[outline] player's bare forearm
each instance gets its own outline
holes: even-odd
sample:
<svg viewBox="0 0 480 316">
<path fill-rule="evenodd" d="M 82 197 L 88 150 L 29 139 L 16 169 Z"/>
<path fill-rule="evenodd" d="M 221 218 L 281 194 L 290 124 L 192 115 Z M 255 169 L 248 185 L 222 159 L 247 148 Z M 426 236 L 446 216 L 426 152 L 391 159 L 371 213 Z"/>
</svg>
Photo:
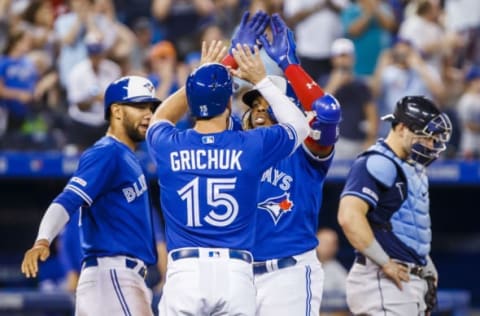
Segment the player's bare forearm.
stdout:
<svg viewBox="0 0 480 316">
<path fill-rule="evenodd" d="M 338 215 L 338 221 L 351 245 L 357 250 L 362 251 L 368 247 L 373 242 L 374 238 L 373 232 L 367 220 L 366 216 L 368 209 L 368 204 L 359 198 L 354 196 L 343 196 L 340 201 Z"/>
</svg>

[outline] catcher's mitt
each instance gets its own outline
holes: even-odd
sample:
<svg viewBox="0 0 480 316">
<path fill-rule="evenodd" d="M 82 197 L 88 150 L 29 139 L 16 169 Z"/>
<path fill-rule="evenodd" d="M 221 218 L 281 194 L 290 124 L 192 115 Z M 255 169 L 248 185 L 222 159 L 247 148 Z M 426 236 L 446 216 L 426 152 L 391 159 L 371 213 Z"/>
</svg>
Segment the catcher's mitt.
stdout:
<svg viewBox="0 0 480 316">
<path fill-rule="evenodd" d="M 434 277 L 432 276 L 427 276 L 423 278 L 426 280 L 428 288 L 427 292 L 424 297 L 425 301 L 427 307 L 426 312 L 432 312 L 436 306 L 438 301 L 437 298 L 437 287 L 435 283 L 436 281 Z"/>
</svg>

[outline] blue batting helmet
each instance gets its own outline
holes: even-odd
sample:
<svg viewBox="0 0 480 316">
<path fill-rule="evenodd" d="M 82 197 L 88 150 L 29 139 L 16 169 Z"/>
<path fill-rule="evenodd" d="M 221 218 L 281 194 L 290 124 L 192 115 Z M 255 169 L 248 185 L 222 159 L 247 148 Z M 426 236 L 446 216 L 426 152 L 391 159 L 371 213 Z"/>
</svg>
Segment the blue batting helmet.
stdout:
<svg viewBox="0 0 480 316">
<path fill-rule="evenodd" d="M 216 116 L 224 112 L 233 93 L 233 81 L 231 76 L 226 67 L 218 63 L 208 63 L 201 66 L 189 75 L 186 82 L 186 93 L 188 102 L 192 115 L 199 118 L 208 118 Z"/>
<path fill-rule="evenodd" d="M 160 105 L 161 100 L 155 97 L 155 90 L 153 84 L 146 78 L 138 76 L 125 76 L 111 83 L 106 89 L 104 99 L 105 117 L 108 121 L 110 106 L 115 103 L 118 104 L 147 103 L 152 103 L 156 105 Z"/>
</svg>

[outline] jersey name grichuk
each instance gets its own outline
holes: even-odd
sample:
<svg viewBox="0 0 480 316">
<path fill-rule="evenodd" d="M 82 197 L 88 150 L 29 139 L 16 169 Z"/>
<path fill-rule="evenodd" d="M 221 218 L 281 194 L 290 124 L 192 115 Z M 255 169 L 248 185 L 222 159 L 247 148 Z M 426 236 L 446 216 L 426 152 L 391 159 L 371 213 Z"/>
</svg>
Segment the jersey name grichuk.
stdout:
<svg viewBox="0 0 480 316">
<path fill-rule="evenodd" d="M 172 171 L 195 170 L 215 169 L 224 170 L 243 170 L 240 161 L 240 157 L 243 152 L 242 150 L 228 149 L 198 149 L 196 150 L 187 150 L 173 151 L 170 155 L 170 165 Z"/>
<path fill-rule="evenodd" d="M 143 175 L 139 176 L 137 181 L 133 183 L 131 187 L 126 187 L 122 189 L 123 192 L 126 199 L 128 203 L 130 203 L 147 191 L 147 186 L 146 182 L 145 177 L 146 176 Z"/>
</svg>

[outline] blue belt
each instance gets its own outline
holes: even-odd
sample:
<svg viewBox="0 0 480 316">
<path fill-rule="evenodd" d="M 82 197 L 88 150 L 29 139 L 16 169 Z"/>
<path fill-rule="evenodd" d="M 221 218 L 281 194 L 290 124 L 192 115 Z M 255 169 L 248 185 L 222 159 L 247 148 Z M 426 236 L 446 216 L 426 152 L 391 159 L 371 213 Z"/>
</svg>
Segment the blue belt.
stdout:
<svg viewBox="0 0 480 316">
<path fill-rule="evenodd" d="M 174 261 L 179 259 L 192 258 L 200 258 L 200 249 L 179 249 L 171 252 L 171 257 Z M 235 250 L 229 249 L 229 257 L 233 259 L 237 259 L 242 260 L 248 263 L 252 263 L 253 260 L 251 255 L 249 252 L 240 250 Z M 218 257 L 220 256 L 219 252 L 211 249 L 208 253 L 208 257 Z"/>
<path fill-rule="evenodd" d="M 263 262 L 255 262 L 253 265 L 253 270 L 254 274 L 261 274 L 266 273 L 270 271 L 281 269 L 289 267 L 296 265 L 297 261 L 294 257 L 283 257 L 285 258 L 276 259 L 278 263 L 274 267 L 271 263 L 270 264 L 271 260 Z M 270 266 L 270 269 L 267 268 L 267 266 Z"/>
<path fill-rule="evenodd" d="M 96 257 L 87 257 L 83 262 L 82 268 L 84 269 L 85 268 L 98 266 L 98 261 Z M 125 265 L 126 267 L 134 270 L 139 263 L 137 261 L 130 259 L 126 258 L 125 261 Z M 145 279 L 147 274 L 147 270 L 145 266 L 142 266 L 138 271 L 138 273 L 141 277 Z"/>
<path fill-rule="evenodd" d="M 395 261 L 398 263 L 408 268 L 409 268 L 409 272 L 410 274 L 418 276 L 422 278 L 423 276 L 423 267 L 417 265 L 413 265 L 413 266 L 403 262 Z M 356 256 L 356 262 L 361 265 L 366 265 L 366 258 L 363 254 L 357 253 Z"/>
</svg>

